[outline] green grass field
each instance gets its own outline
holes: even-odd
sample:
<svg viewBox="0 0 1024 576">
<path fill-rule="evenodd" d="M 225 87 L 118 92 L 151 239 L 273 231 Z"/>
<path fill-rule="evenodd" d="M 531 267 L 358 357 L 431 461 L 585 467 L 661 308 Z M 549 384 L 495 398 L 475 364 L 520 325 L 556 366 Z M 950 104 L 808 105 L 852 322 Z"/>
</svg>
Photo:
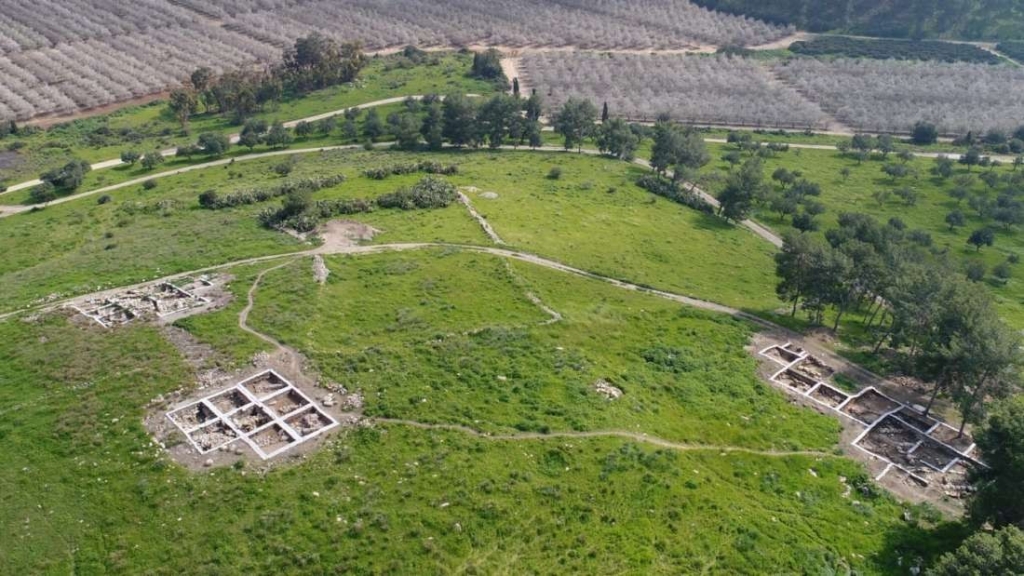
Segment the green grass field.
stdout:
<svg viewBox="0 0 1024 576">
<path fill-rule="evenodd" d="M 0 435 L 5 447 L 0 453 L 0 524 L 10 543 L 0 549 L 0 571 L 7 573 L 117 573 L 142 571 L 155 574 L 345 573 L 685 573 L 812 572 L 852 568 L 866 574 L 890 572 L 907 549 L 927 553 L 918 543 L 921 529 L 902 521 L 902 508 L 885 495 L 842 494 L 865 479 L 859 466 L 838 456 L 767 456 L 706 450 L 680 452 L 613 438 L 486 440 L 457 432 L 423 431 L 392 424 L 339 434 L 315 454 L 260 475 L 241 467 L 191 474 L 171 463 L 140 425 L 147 401 L 191 381 L 188 369 L 156 329 L 141 324 L 109 331 L 70 323 L 58 314 L 30 322 L 0 322 Z M 606 426 L 655 432 L 693 442 L 828 450 L 835 440 L 835 421 L 792 406 L 753 376 L 753 362 L 743 349 L 748 328 L 734 321 L 685 310 L 653 298 L 519 264 L 508 270 L 494 257 L 433 250 L 427 253 L 327 259 L 333 274 L 323 288 L 313 282 L 308 258 L 267 277 L 252 317 L 255 326 L 300 347 L 326 375 L 365 391 L 372 412 L 511 431 L 518 419 L 535 418 L 556 430 Z M 200 338 L 233 355 L 252 352 L 252 345 L 229 339 L 237 310 L 229 309 L 185 324 Z M 586 396 L 585 386 L 596 374 L 610 377 L 627 391 L 618 404 Z M 565 316 L 563 322 L 541 327 L 545 315 L 523 296 L 529 289 Z M 655 355 L 653 364 L 641 356 L 651 347 L 681 349 L 682 356 Z M 236 269 L 235 291 L 244 290 L 257 268 Z"/>
</svg>

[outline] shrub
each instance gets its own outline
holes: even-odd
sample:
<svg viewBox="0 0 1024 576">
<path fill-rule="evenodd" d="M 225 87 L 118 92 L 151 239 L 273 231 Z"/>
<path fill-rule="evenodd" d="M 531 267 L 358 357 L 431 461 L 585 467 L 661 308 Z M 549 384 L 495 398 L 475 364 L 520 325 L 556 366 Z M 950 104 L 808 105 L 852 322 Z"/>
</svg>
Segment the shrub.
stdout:
<svg viewBox="0 0 1024 576">
<path fill-rule="evenodd" d="M 640 176 L 637 180 L 637 185 L 650 192 L 657 195 L 707 214 L 714 214 L 714 207 L 697 194 L 689 190 L 682 189 L 676 182 L 663 179 L 654 174 L 647 173 Z"/>
<path fill-rule="evenodd" d="M 155 180 L 149 179 L 142 183 L 142 188 L 145 190 L 151 190 L 157 187 L 157 183 Z"/>
<path fill-rule="evenodd" d="M 103 205 L 108 203 L 112 201 L 112 197 L 109 195 L 104 194 L 99 197 L 97 201 L 98 205 Z"/>
<path fill-rule="evenodd" d="M 225 196 L 219 196 L 213 191 L 207 191 L 200 195 L 200 205 L 209 209 L 218 209 L 259 203 L 275 198 L 299 192 L 306 192 L 310 193 L 335 186 L 345 181 L 345 176 L 340 174 L 335 176 L 306 178 L 287 181 L 275 186 L 264 188 L 257 188 L 239 191 Z"/>
<path fill-rule="evenodd" d="M 547 178 L 553 180 L 557 180 L 561 178 L 562 174 L 562 170 L 559 166 L 555 166 L 550 169 L 547 175 Z"/>
</svg>

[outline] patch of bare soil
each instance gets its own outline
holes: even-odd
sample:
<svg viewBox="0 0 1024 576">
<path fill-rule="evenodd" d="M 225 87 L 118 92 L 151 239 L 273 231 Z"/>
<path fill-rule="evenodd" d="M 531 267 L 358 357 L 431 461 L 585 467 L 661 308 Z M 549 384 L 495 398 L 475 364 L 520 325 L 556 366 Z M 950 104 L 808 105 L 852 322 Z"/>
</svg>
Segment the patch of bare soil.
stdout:
<svg viewBox="0 0 1024 576">
<path fill-rule="evenodd" d="M 363 223 L 344 220 L 333 220 L 321 225 L 314 233 L 324 241 L 321 249 L 325 252 L 331 252 L 356 246 L 363 242 L 369 241 L 381 231 Z"/>
<path fill-rule="evenodd" d="M 313 273 L 315 281 L 319 284 L 325 284 L 330 273 L 330 271 L 321 255 L 318 254 L 313 257 Z"/>
<path fill-rule="evenodd" d="M 172 325 L 166 325 L 161 328 L 161 333 L 182 355 L 185 360 L 194 370 L 196 377 L 196 389 L 201 390 L 226 383 L 231 377 L 231 373 L 221 367 L 231 364 L 228 359 L 209 345 L 199 341 L 186 330 Z"/>
</svg>

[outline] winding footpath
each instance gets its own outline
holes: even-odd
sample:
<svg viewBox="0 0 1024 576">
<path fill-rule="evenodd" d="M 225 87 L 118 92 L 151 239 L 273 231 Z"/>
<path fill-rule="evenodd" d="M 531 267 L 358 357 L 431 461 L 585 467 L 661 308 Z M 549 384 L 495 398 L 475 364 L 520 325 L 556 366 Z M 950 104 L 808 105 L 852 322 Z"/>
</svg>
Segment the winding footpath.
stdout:
<svg viewBox="0 0 1024 576">
<path fill-rule="evenodd" d="M 562 439 L 619 438 L 682 452 L 705 451 L 725 454 L 736 453 L 772 457 L 806 457 L 829 458 L 836 457 L 834 453 L 810 450 L 802 451 L 761 450 L 732 446 L 678 443 L 641 433 L 618 430 L 573 431 L 537 433 L 494 434 L 459 425 L 425 423 L 411 420 L 384 418 L 368 418 L 369 422 L 376 424 L 397 425 L 426 430 L 454 431 L 491 441 L 516 441 Z"/>
</svg>

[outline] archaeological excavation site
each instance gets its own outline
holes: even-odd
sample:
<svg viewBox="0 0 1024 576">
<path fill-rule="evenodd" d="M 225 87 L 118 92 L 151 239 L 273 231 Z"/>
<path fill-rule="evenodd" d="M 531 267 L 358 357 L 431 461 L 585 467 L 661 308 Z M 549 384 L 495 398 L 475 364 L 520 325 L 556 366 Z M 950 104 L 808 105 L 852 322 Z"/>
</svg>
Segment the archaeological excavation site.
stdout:
<svg viewBox="0 0 1024 576">
<path fill-rule="evenodd" d="M 167 412 L 166 416 L 188 440 L 198 454 L 206 455 L 215 451 L 235 451 L 247 447 L 262 460 L 269 460 L 339 426 L 339 422 L 290 382 L 273 370 L 267 370 L 241 381 L 234 385 Z"/>
<path fill-rule="evenodd" d="M 835 385 L 835 370 L 808 352 L 789 343 L 771 345 L 759 351 L 759 355 L 774 366 L 769 382 L 801 400 L 809 401 L 822 411 L 837 417 L 854 436 L 850 444 L 874 473 L 874 479 L 884 485 L 898 484 L 918 493 L 921 497 L 963 499 L 970 494 L 969 474 L 972 468 L 986 466 L 974 454 L 976 447 L 971 436 L 926 413 L 925 407 L 903 403 L 870 386 L 854 394 L 845 392 Z"/>
</svg>

